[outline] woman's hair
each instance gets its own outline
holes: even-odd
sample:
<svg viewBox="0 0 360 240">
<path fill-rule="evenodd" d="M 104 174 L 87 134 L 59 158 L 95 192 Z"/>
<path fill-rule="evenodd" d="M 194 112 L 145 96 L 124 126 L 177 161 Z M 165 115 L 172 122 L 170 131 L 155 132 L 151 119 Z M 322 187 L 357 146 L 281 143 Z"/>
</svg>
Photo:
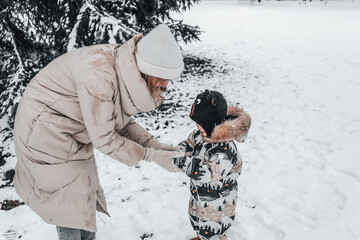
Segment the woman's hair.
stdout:
<svg viewBox="0 0 360 240">
<path fill-rule="evenodd" d="M 145 79 L 148 88 L 152 97 L 154 98 L 156 106 L 157 108 L 162 103 L 163 99 L 163 98 L 161 95 L 161 84 L 166 80 L 164 79 L 152 76 L 145 74 L 142 73 L 141 76 Z"/>
</svg>

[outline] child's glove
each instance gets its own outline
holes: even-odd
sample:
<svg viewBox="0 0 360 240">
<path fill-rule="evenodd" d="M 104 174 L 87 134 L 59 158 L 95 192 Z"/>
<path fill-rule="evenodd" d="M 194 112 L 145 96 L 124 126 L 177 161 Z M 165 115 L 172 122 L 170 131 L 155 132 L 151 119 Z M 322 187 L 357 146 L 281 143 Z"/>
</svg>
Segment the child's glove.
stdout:
<svg viewBox="0 0 360 240">
<path fill-rule="evenodd" d="M 185 141 L 181 142 L 178 146 L 179 149 L 180 147 L 180 150 L 187 152 L 191 152 L 193 151 L 193 147 L 189 144 L 189 141 Z"/>
<path fill-rule="evenodd" d="M 173 151 L 157 150 L 153 148 L 146 148 L 146 152 L 144 158 L 144 160 L 150 162 L 152 161 L 156 163 L 163 168 L 167 170 L 173 172 L 177 172 L 181 170 L 174 164 L 174 159 L 182 156 L 182 152 L 178 151 Z"/>
<path fill-rule="evenodd" d="M 186 152 L 182 150 L 180 150 L 180 152 L 179 156 L 178 156 L 174 158 L 173 159 L 174 164 L 179 168 L 181 169 L 185 169 L 183 168 L 186 167 L 186 160 L 187 160 L 186 156 Z"/>
</svg>

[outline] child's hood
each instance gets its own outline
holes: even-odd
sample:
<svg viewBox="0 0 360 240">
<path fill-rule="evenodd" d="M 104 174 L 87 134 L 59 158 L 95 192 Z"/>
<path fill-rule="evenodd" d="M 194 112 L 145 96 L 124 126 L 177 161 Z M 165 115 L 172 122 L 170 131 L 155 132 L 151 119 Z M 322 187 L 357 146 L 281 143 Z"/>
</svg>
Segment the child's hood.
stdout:
<svg viewBox="0 0 360 240">
<path fill-rule="evenodd" d="M 204 136 L 203 139 L 207 142 L 221 142 L 226 141 L 235 140 L 242 143 L 245 139 L 251 125 L 251 119 L 248 113 L 242 109 L 234 106 L 228 106 L 226 120 L 222 123 L 216 126 L 213 131 L 210 138 Z"/>
</svg>

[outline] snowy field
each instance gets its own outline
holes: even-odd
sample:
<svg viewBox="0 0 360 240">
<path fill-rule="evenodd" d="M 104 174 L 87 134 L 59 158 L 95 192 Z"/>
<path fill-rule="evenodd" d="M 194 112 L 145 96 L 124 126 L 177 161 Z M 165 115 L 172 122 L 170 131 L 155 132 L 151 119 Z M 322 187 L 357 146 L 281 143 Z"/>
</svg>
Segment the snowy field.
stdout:
<svg viewBox="0 0 360 240">
<path fill-rule="evenodd" d="M 203 2 L 181 16 L 189 25 L 198 25 L 204 31 L 201 42 L 183 46 L 184 53 L 215 59 L 219 66 L 223 65 L 229 70 L 227 74 L 216 74 L 212 77 L 197 77 L 173 82 L 168 97 L 173 96 L 172 101 L 180 101 L 184 107 L 171 114 L 162 113 L 149 119 L 141 117 L 136 120 L 165 142 L 176 144 L 185 138 L 195 126 L 186 115 L 195 96 L 206 88 L 215 89 L 223 93 L 229 103 L 241 105 L 252 116 L 252 125 L 247 142 L 238 145 L 244 160 L 243 174 L 239 179 L 239 197 L 235 225 L 229 230 L 230 240 L 360 240 L 360 27 L 360 1 L 339 2 L 298 4 L 298 2 L 266 2 L 259 5 L 242 4 L 235 2 Z M 179 173 L 170 173 L 151 163 L 142 163 L 138 166 L 129 168 L 96 152 L 100 178 L 106 194 L 111 218 L 98 213 L 98 240 L 110 240 L 116 239 L 127 240 L 187 240 L 195 236 L 187 216 L 189 194 L 187 177 Z M 26 206 L 21 206 L 9 211 L 0 211 L 0 239 L 57 239 L 55 227 L 46 224 Z M 13 188 L 0 189 L 0 201 L 18 198 Z M 11 168 L 16 163 L 8 163 L 6 167 Z"/>
</svg>

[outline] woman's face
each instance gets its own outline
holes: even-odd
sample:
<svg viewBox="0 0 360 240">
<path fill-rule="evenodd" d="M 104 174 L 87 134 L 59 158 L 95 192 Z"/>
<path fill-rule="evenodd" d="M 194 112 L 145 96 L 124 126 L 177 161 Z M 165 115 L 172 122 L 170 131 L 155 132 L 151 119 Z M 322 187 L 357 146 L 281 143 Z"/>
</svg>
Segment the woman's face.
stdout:
<svg viewBox="0 0 360 240">
<path fill-rule="evenodd" d="M 198 130 L 200 130 L 201 133 L 203 137 L 206 137 L 207 135 L 204 129 L 197 123 L 196 122 L 196 126 Z"/>
<path fill-rule="evenodd" d="M 145 81 L 146 81 L 148 89 L 149 89 L 150 93 L 155 100 L 157 108 L 162 102 L 164 97 L 160 96 L 165 93 L 167 91 L 167 87 L 169 82 L 169 80 L 151 76 L 150 75 L 142 74 L 141 74 Z"/>
<path fill-rule="evenodd" d="M 161 83 L 160 87 L 160 91 L 163 92 L 165 92 L 167 90 L 167 86 L 170 81 L 168 80 L 163 80 Z"/>
</svg>

